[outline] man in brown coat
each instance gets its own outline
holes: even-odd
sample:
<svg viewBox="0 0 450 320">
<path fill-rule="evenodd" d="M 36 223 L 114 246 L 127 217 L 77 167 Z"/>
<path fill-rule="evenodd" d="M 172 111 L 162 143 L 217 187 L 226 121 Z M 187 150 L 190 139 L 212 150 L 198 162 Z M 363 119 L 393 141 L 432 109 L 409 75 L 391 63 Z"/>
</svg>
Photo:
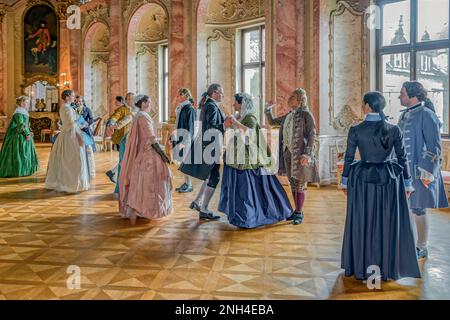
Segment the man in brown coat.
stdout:
<svg viewBox="0 0 450 320">
<path fill-rule="evenodd" d="M 295 203 L 295 210 L 288 220 L 293 220 L 293 224 L 298 224 L 302 223 L 304 217 L 303 208 L 307 186 L 307 182 L 314 183 L 319 183 L 318 166 L 314 155 L 314 151 L 315 142 L 317 138 L 314 118 L 308 107 L 308 101 L 305 89 L 295 89 L 289 98 L 288 104 L 293 110 L 283 116 L 275 119 L 272 112 L 272 106 L 266 107 L 266 112 L 268 119 L 269 125 L 280 125 L 279 144 L 279 175 L 287 175 L 293 195 Z"/>
</svg>

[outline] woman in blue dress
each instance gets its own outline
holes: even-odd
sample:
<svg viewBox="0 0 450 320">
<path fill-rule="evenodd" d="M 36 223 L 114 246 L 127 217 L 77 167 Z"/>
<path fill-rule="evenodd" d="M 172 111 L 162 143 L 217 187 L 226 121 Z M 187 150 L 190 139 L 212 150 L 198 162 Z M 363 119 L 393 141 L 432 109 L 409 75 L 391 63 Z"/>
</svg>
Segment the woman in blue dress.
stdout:
<svg viewBox="0 0 450 320">
<path fill-rule="evenodd" d="M 345 271 L 346 276 L 354 275 L 356 279 L 364 280 L 372 275 L 374 270 L 379 270 L 381 278 L 385 280 L 392 279 L 396 280 L 403 277 L 420 277 L 407 199 L 413 190 L 411 186 L 411 178 L 402 134 L 398 126 L 386 123 L 383 111 L 386 101 L 380 92 L 367 92 L 364 97 L 363 111 L 366 116 L 363 122 L 351 128 L 349 132 L 344 166 L 342 183 L 347 197 L 347 214 L 343 242 L 341 266 Z M 361 157 L 360 161 L 354 162 L 356 149 L 358 149 Z M 396 161 L 392 156 L 394 152 L 396 156 Z"/>
<path fill-rule="evenodd" d="M 233 117 L 227 119 L 225 127 L 231 126 L 231 138 L 228 143 L 225 155 L 225 161 L 219 206 L 219 210 L 228 216 L 228 220 L 231 224 L 241 228 L 254 228 L 265 225 L 272 224 L 285 220 L 291 215 L 292 211 L 289 200 L 285 191 L 275 175 L 267 170 L 271 165 L 270 151 L 265 140 L 256 117 L 253 101 L 250 95 L 246 93 L 237 93 L 235 97 L 234 109 L 239 112 L 237 119 Z"/>
<path fill-rule="evenodd" d="M 77 96 L 74 103 L 74 107 L 79 117 L 78 118 L 77 122 L 81 130 L 84 143 L 85 144 L 87 160 L 88 160 L 89 171 L 90 179 L 95 178 L 95 162 L 94 153 L 96 149 L 93 133 L 91 126 L 95 121 L 93 117 L 92 113 L 89 108 L 85 104 L 83 96 Z"/>
</svg>

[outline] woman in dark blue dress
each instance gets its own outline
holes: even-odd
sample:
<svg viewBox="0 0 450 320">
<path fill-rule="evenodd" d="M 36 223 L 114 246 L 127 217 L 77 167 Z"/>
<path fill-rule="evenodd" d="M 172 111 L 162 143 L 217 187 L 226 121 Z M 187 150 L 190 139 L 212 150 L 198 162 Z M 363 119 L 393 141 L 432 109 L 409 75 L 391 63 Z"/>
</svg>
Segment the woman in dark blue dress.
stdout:
<svg viewBox="0 0 450 320">
<path fill-rule="evenodd" d="M 410 174 L 402 135 L 398 126 L 386 123 L 383 111 L 386 101 L 380 92 L 367 92 L 364 97 L 363 111 L 366 115 L 365 120 L 360 124 L 353 127 L 349 130 L 342 183 L 347 197 L 347 214 L 343 242 L 341 266 L 345 271 L 346 276 L 354 275 L 356 279 L 366 279 L 374 274 L 372 270 L 379 268 L 381 278 L 385 280 L 392 279 L 396 280 L 403 277 L 420 277 L 407 199 L 412 191 Z M 357 147 L 361 157 L 360 161 L 354 162 L 355 154 Z M 396 160 L 392 156 L 395 151 Z"/>
<path fill-rule="evenodd" d="M 219 206 L 219 210 L 227 215 L 230 224 L 243 228 L 252 228 L 275 223 L 285 220 L 291 215 L 292 209 L 285 191 L 275 175 L 267 170 L 271 165 L 270 153 L 263 135 L 261 133 L 258 121 L 255 115 L 254 105 L 251 96 L 245 93 L 237 93 L 235 97 L 234 109 L 239 112 L 238 119 L 232 117 L 227 119 L 226 128 L 230 125 L 233 131 L 229 131 L 231 138 L 227 146 Z"/>
</svg>

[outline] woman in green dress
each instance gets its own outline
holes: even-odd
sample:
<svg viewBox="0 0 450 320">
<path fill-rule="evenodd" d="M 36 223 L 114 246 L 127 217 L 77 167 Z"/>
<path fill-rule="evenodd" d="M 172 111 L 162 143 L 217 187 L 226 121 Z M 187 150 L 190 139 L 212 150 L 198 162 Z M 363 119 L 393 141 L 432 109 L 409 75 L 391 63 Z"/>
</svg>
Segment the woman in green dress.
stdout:
<svg viewBox="0 0 450 320">
<path fill-rule="evenodd" d="M 39 169 L 39 164 L 33 139 L 33 135 L 30 128 L 28 109 L 28 97 L 22 96 L 16 99 L 17 106 L 9 125 L 4 139 L 0 153 L 0 178 L 29 176 L 35 173 Z"/>
</svg>

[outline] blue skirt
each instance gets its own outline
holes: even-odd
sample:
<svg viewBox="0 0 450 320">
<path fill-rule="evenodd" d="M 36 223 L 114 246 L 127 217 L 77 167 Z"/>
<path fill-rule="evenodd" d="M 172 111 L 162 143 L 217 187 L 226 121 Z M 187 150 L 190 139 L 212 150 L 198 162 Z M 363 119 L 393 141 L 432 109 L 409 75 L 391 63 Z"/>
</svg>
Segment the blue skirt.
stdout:
<svg viewBox="0 0 450 320">
<path fill-rule="evenodd" d="M 118 194 L 119 192 L 119 180 L 121 168 L 121 166 L 120 164 L 124 156 L 126 143 L 126 140 L 128 133 L 122 138 L 119 149 L 119 158 L 118 169 L 116 177 L 116 185 L 114 193 Z"/>
<path fill-rule="evenodd" d="M 345 271 L 345 276 L 353 276 L 360 280 L 367 279 L 374 273 L 369 267 L 374 266 L 378 267 L 383 280 L 398 279 L 405 277 L 421 278 L 417 258 L 407 199 L 404 185 L 403 168 L 395 162 L 387 162 L 376 164 L 365 163 L 360 161 L 351 165 L 348 181 L 347 198 L 347 212 L 342 251 L 341 266 Z"/>
<path fill-rule="evenodd" d="M 292 214 L 292 209 L 287 194 L 275 175 L 265 175 L 261 168 L 254 170 L 238 170 L 225 165 L 223 174 L 219 206 L 219 210 L 227 215 L 230 224 L 243 228 L 254 228 L 265 225 L 272 224 L 285 220 Z"/>
</svg>

